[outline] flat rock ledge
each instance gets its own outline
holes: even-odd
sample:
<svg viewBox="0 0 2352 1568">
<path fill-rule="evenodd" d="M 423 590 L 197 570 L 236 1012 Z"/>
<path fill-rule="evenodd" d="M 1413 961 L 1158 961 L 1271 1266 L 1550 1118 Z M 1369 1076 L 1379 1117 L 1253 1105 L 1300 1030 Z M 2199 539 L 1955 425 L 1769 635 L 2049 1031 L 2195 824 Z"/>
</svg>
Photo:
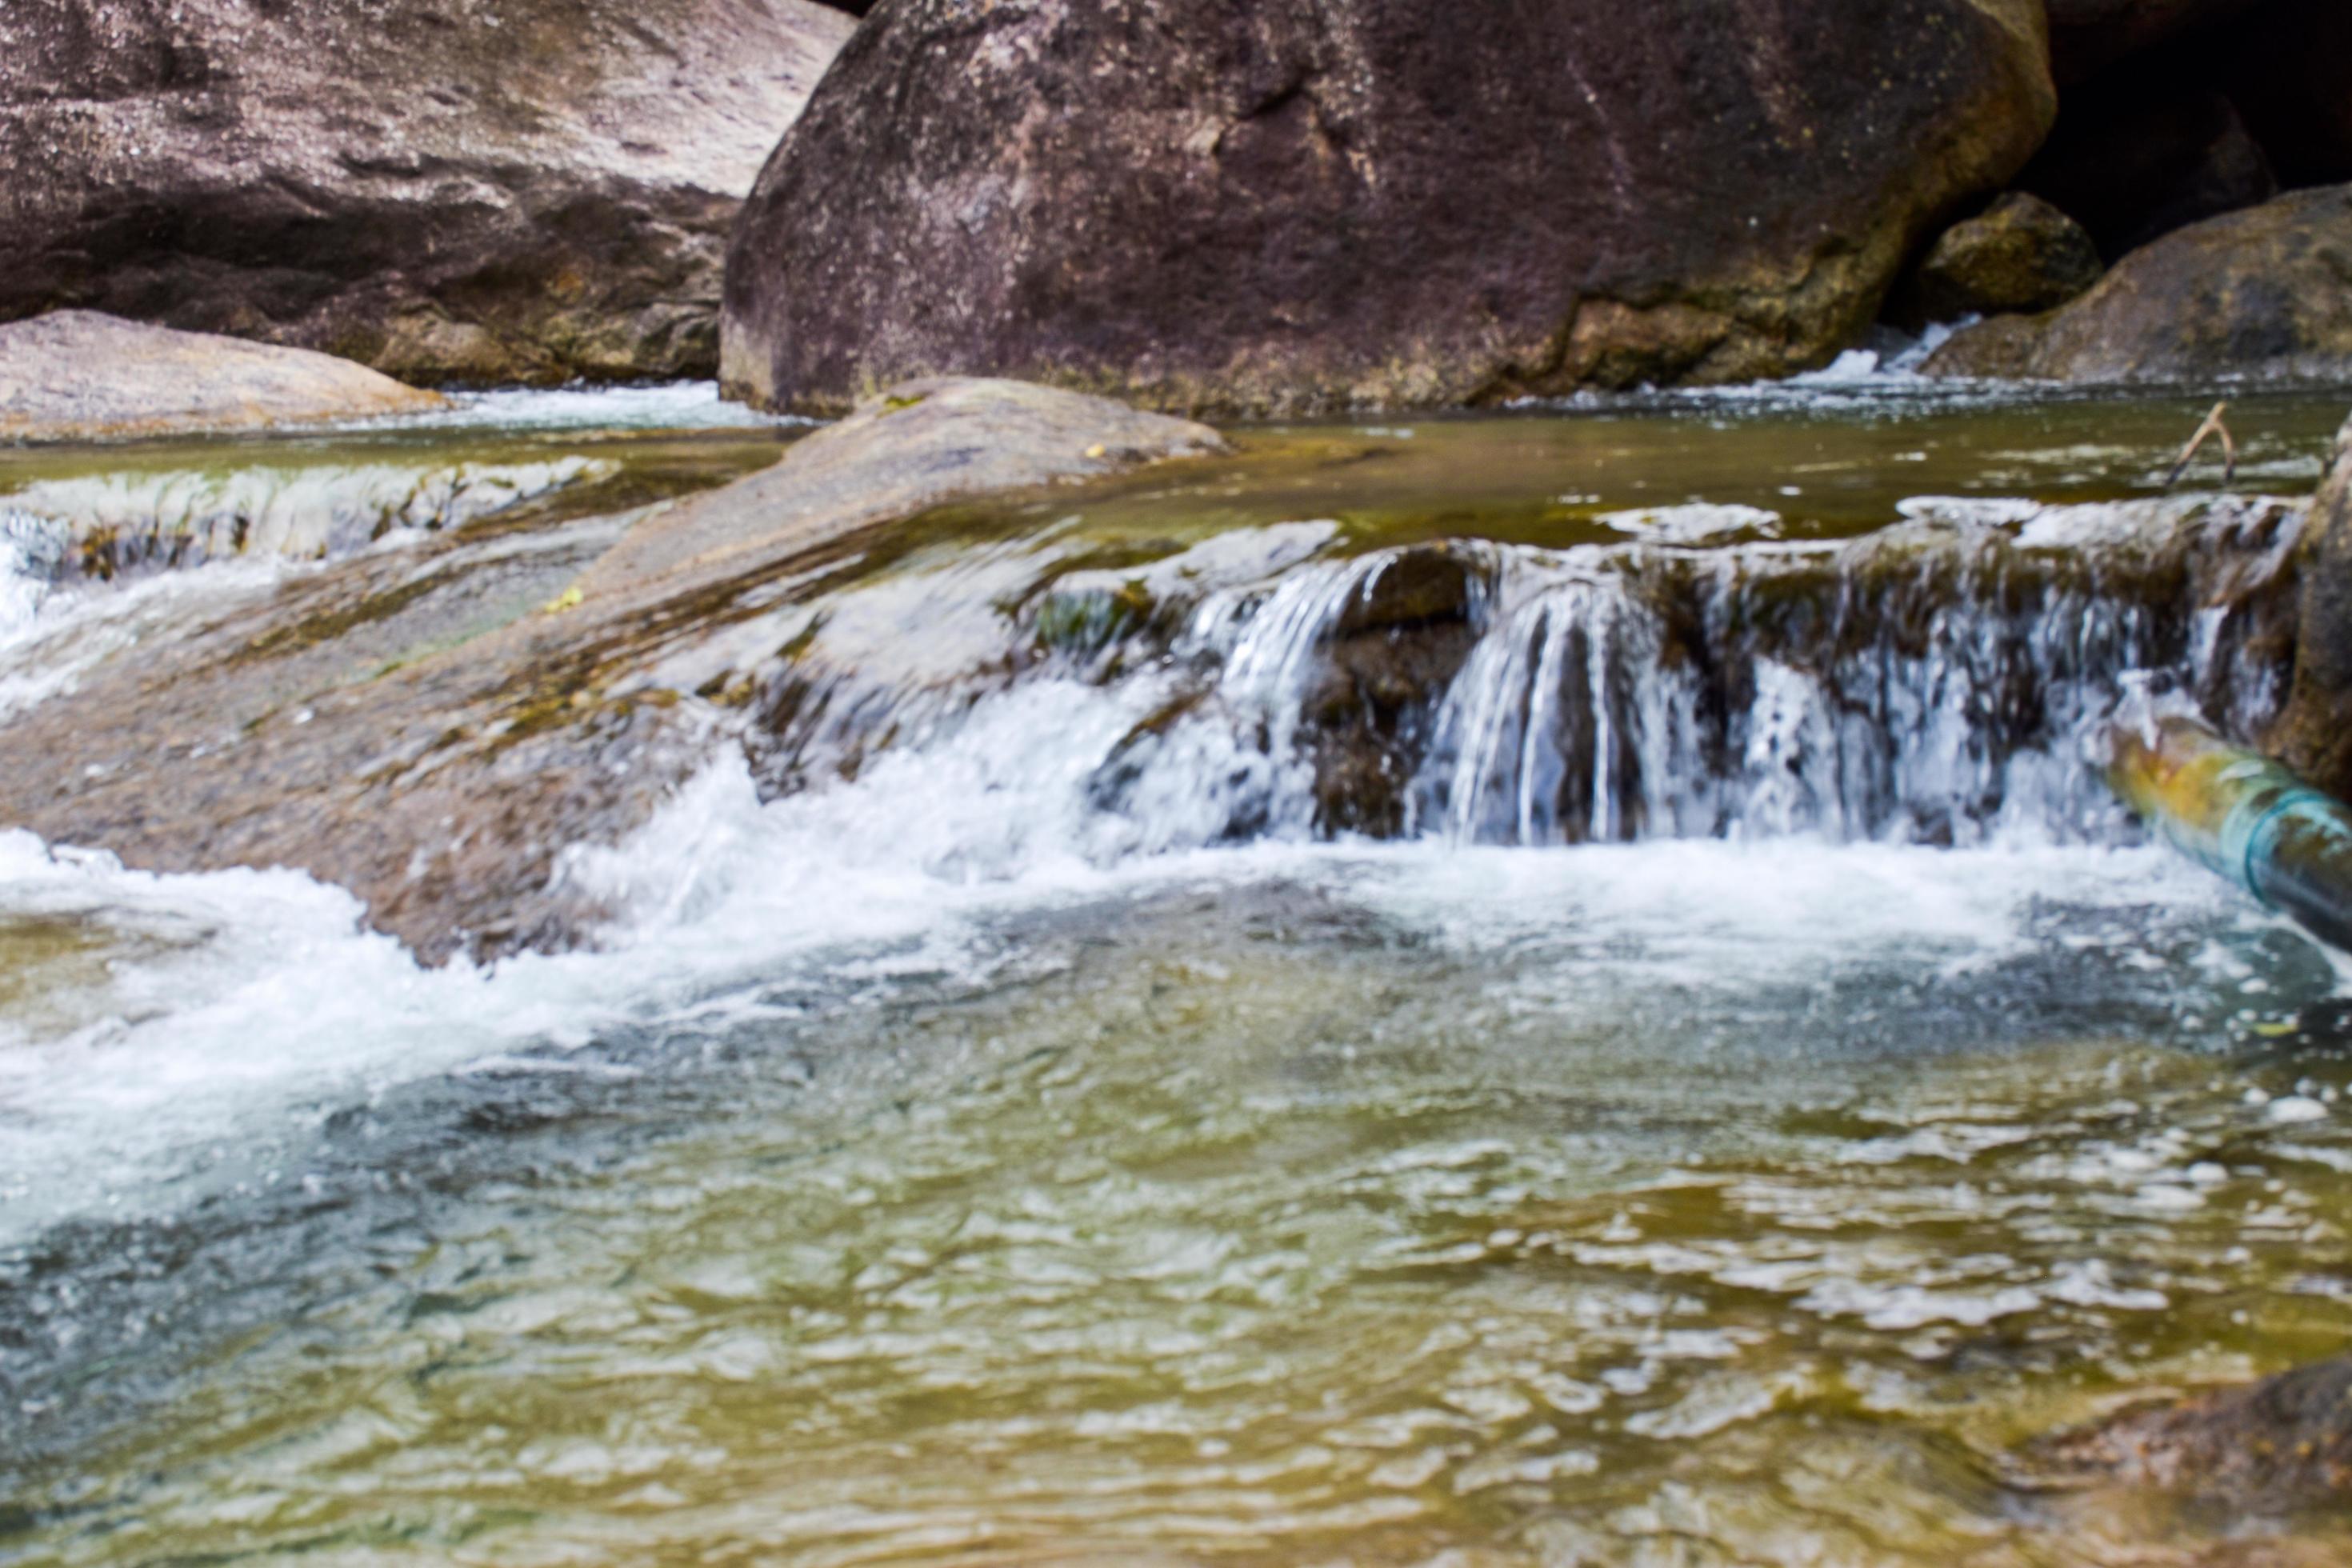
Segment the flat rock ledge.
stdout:
<svg viewBox="0 0 2352 1568">
<path fill-rule="evenodd" d="M 134 323 L 95 311 L 64 310 L 0 327 L 0 441 L 25 443 L 117 440 L 146 437 L 249 431 L 288 426 L 429 412 L 448 406 L 441 395 L 405 385 L 366 367 L 322 353 Z"/>
<path fill-rule="evenodd" d="M 75 692 L 0 719 L 0 823 L 28 827 L 51 842 L 108 849 L 135 868 L 178 872 L 286 865 L 351 889 L 372 921 L 428 962 L 576 947 L 621 912 L 555 874 L 569 847 L 619 843 L 702 769 L 757 740 L 761 683 L 782 665 L 793 605 L 908 519 L 947 503 L 1113 476 L 1163 459 L 1213 455 L 1226 447 L 1215 430 L 1090 396 L 1003 381 L 933 380 L 900 384 L 794 445 L 771 468 L 648 510 L 572 514 L 522 552 L 505 543 L 514 521 L 452 531 L 407 551 L 360 554 L 152 640 L 87 672 Z"/>
</svg>

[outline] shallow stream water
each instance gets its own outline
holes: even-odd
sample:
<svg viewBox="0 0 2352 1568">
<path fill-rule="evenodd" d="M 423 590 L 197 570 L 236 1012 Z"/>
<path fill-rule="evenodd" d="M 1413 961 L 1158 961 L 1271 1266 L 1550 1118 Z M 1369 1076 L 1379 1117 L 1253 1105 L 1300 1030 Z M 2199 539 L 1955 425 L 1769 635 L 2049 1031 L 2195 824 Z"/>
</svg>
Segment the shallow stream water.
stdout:
<svg viewBox="0 0 2352 1568">
<path fill-rule="evenodd" d="M 1508 664 L 1527 605 L 1591 634 L 1591 584 L 1671 555 L 1751 595 L 1775 563 L 1929 523 L 1969 542 L 2007 507 L 2138 505 L 2206 402 L 1934 398 L 1835 383 L 1788 394 L 1648 400 L 1455 420 L 1246 432 L 1236 460 L 932 516 L 777 620 L 821 701 L 784 758 L 717 766 L 630 843 L 575 861 L 627 911 L 596 952 L 420 970 L 343 895 L 289 870 L 161 878 L 0 830 L 0 1563 L 2147 1563 L 2352 1558 L 2342 1518 L 2240 1519 L 2044 1477 L 2030 1440 L 2128 1405 L 2352 1349 L 2352 1018 L 2336 963 L 2292 929 L 2155 847 L 2100 797 L 2075 743 L 2137 658 L 2212 664 L 2186 616 L 2092 573 L 2057 595 L 1951 604 L 1906 665 L 1851 637 L 1810 663 L 1801 628 L 1769 631 L 1790 679 L 1735 682 L 1740 712 L 1694 719 L 1643 646 Z M 292 591 L 328 556 L 495 531 L 521 506 L 553 531 L 770 461 L 792 432 L 715 420 L 700 394 L 490 405 L 471 424 L 198 447 L 0 455 L 0 513 L 21 517 L 16 625 L 0 620 L 0 699 L 72 702 L 75 661 L 116 658 L 216 601 Z M 1472 653 L 1434 711 L 1427 805 L 1389 842 L 1329 830 L 1285 728 L 1367 563 L 1434 539 L 1485 551 Z M 2307 493 L 2344 398 L 2242 401 L 2243 489 Z M 148 531 L 218 542 L 67 573 L 76 538 Z M 1714 784 L 1663 775 L 1682 722 L 1736 738 Z M 1977 697 L 2025 657 L 2067 663 L 2025 720 Z M 1165 625 L 1068 619 L 1147 580 Z M 1449 812 L 1489 752 L 1510 809 Z M 1518 719 L 1454 743 L 1484 692 Z M 1765 632 L 1714 630 L 1709 647 L 1762 660 Z M 1843 727 L 1904 729 L 1885 759 Z"/>
</svg>

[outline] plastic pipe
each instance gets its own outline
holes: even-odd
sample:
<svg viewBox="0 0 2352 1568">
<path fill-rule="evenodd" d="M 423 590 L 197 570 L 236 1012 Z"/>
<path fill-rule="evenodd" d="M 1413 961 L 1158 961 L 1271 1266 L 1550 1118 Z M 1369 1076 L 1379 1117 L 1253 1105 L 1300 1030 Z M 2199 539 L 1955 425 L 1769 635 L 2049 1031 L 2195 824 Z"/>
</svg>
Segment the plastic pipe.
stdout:
<svg viewBox="0 0 2352 1568">
<path fill-rule="evenodd" d="M 2339 950 L 2352 952 L 2352 809 L 2268 757 L 2233 744 L 2194 719 L 2175 716 L 2114 729 L 2106 777 L 2119 796 L 2176 847 Z"/>
</svg>

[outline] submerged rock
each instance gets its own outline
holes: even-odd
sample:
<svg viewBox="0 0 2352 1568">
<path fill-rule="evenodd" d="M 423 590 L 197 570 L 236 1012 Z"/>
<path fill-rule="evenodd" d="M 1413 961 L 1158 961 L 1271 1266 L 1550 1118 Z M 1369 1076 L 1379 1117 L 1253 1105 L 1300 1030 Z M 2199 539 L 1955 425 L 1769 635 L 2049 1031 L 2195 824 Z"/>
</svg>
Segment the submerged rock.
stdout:
<svg viewBox="0 0 2352 1568">
<path fill-rule="evenodd" d="M 2037 1458 L 2067 1472 L 2194 1496 L 2252 1516 L 2315 1506 L 2339 1506 L 2352 1495 L 2352 1358 L 2340 1358 L 2168 1407 L 2135 1412 L 2086 1430 L 2060 1436 L 2042 1444 Z"/>
<path fill-rule="evenodd" d="M 809 0 L 692 0 L 650 7 L 626 0 L 484 0 L 458 8 L 424 0 L 316 0 L 259 6 L 242 0 L 7 0 L 0 15 L 0 321 L 66 305 L 335 353 L 413 381 L 476 383 L 709 374 L 715 364 L 718 291 L 726 231 L 762 162 L 855 23 Z"/>
<path fill-rule="evenodd" d="M 826 413 L 908 374 L 986 373 L 1110 391 L 1163 408 L 1265 412 L 1361 405 L 1461 404 L 1597 384 L 1742 381 L 1822 363 L 1866 327 L 1912 244 L 1956 205 L 1998 188 L 2038 146 L 2054 111 L 2039 0 L 1698 0 L 1673 8 L 1522 5 L 1465 22 L 1457 7 L 1426 3 L 1254 8 L 1129 0 L 903 0 L 867 19 L 762 175 L 730 248 L 723 375 L 733 391 L 768 405 Z"/>
<path fill-rule="evenodd" d="M 2053 313 L 1995 320 L 1958 334 L 1925 364 L 1926 374 L 2097 383 L 2207 382 L 2220 377 L 2339 382 L 2352 378 L 2352 295 L 2341 281 L 2352 267 L 2352 185 L 2284 195 L 2262 206 L 2195 225 L 2133 253 L 2088 294 Z"/>
<path fill-rule="evenodd" d="M 69 310 L 0 327 L 0 441 L 39 442 L 104 440 L 173 434 L 242 431 L 299 424 L 427 412 L 447 405 L 439 395 L 409 387 L 367 368 L 321 353 L 252 344 L 223 337 L 139 325 L 96 312 Z"/>
<path fill-rule="evenodd" d="M 2032 195 L 2014 193 L 2002 197 L 1983 214 L 1955 226 L 1940 237 L 1901 290 L 1892 316 L 1913 328 L 1965 317 L 2042 312 L 2070 301 L 2095 285 L 2104 268 L 2089 235 L 2065 214 Z"/>
<path fill-rule="evenodd" d="M 1213 431 L 1078 395 L 1000 383 L 937 382 L 900 388 L 793 447 L 772 468 L 654 510 L 600 518 L 594 485 L 561 491 L 552 510 L 431 536 L 403 551 L 370 552 L 152 632 L 131 657 L 106 659 L 79 677 L 73 694 L 0 716 L 0 819 L 57 841 L 107 848 L 142 868 L 293 866 L 353 890 L 376 923 L 431 959 L 570 945 L 604 913 L 603 894 L 558 875 L 569 846 L 614 842 L 646 818 L 674 787 L 740 740 L 750 716 L 729 697 L 787 658 L 794 603 L 882 542 L 877 527 L 958 497 L 1102 476 L 1220 445 Z M 603 510 L 643 503 L 643 490 L 616 490 Z"/>
</svg>

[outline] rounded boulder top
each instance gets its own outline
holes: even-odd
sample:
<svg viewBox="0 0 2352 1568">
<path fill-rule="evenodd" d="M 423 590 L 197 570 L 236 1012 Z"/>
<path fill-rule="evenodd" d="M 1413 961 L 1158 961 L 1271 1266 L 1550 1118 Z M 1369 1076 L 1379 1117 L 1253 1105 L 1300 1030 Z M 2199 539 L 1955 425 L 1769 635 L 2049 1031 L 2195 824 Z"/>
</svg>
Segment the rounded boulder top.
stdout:
<svg viewBox="0 0 2352 1568">
<path fill-rule="evenodd" d="M 929 374 L 1015 375 L 1192 414 L 1242 415 L 1473 404 L 1596 385 L 1746 381 L 1822 364 L 1865 329 L 1908 251 L 1957 206 L 1999 189 L 2033 153 L 2056 112 L 2039 0 L 1682 0 L 1645 7 L 1516 6 L 1469 14 L 1425 0 L 1244 9 L 1202 0 L 902 0 L 877 10 L 850 41 L 762 174 L 731 238 L 721 327 L 722 377 L 739 396 L 804 413 L 835 413 L 897 380 Z"/>
<path fill-rule="evenodd" d="M 439 394 L 405 385 L 370 369 L 327 354 L 140 324 L 90 310 L 66 310 L 0 326 L 0 440 L 22 443 L 120 439 L 152 436 L 236 431 L 433 411 L 447 405 Z"/>
</svg>

